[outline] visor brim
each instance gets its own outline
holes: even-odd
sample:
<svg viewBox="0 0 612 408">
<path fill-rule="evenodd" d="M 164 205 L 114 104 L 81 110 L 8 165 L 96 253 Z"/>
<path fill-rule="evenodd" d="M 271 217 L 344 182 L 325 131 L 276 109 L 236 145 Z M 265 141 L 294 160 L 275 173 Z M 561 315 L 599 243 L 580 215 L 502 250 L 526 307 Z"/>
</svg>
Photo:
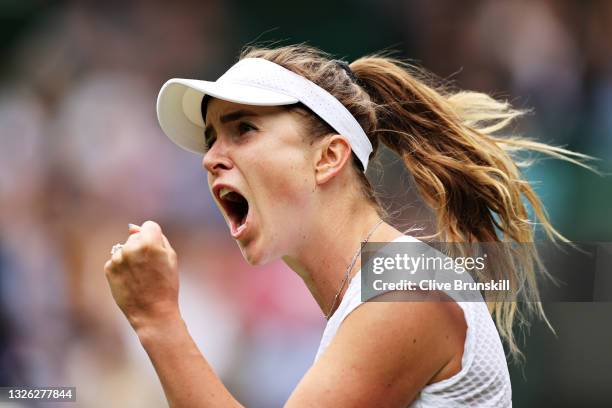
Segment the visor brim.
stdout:
<svg viewBox="0 0 612 408">
<path fill-rule="evenodd" d="M 224 82 L 215 82 L 187 79 L 174 78 L 166 82 L 161 89 L 157 101 L 157 114 L 160 125 L 165 134 L 176 144 L 186 150 L 197 153 L 205 153 L 205 145 L 203 132 L 204 122 L 201 112 L 202 99 L 206 95 L 223 100 L 241 104 L 259 106 L 277 106 L 293 104 L 299 102 L 296 98 L 274 91 L 249 85 Z"/>
</svg>

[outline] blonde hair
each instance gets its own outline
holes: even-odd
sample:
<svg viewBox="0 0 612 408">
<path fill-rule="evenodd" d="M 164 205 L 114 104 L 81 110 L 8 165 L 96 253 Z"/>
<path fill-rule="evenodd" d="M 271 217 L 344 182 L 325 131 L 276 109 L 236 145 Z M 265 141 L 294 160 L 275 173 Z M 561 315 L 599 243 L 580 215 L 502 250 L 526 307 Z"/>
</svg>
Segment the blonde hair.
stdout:
<svg viewBox="0 0 612 408">
<path fill-rule="evenodd" d="M 307 78 L 335 96 L 355 116 L 374 146 L 373 158 L 381 142 L 398 155 L 412 175 L 421 196 L 436 213 L 437 231 L 431 238 L 446 242 L 474 243 L 479 242 L 511 242 L 519 245 L 500 254 L 497 262 L 500 266 L 479 277 L 485 279 L 509 279 L 511 287 L 511 298 L 484 295 L 499 331 L 513 357 L 522 356 L 513 333 L 514 323 L 526 324 L 528 315 L 534 314 L 547 321 L 540 300 L 537 284 L 538 274 L 550 277 L 541 263 L 533 241 L 537 221 L 550 239 L 567 241 L 550 223 L 541 202 L 528 182 L 523 178 L 519 166 L 528 166 L 531 162 L 520 162 L 518 154 L 525 151 L 534 151 L 590 168 L 580 161 L 591 157 L 515 135 L 499 135 L 514 120 L 526 113 L 482 93 L 466 91 L 453 91 L 444 86 L 434 85 L 431 75 L 399 60 L 382 55 L 373 55 L 360 58 L 350 64 L 350 68 L 317 49 L 305 44 L 273 48 L 247 47 L 240 58 L 265 58 Z M 310 130 L 316 137 L 333 131 L 321 120 L 311 115 Z M 365 196 L 383 211 L 367 179 L 361 171 L 357 171 L 361 180 Z M 531 207 L 536 220 L 530 220 L 524 198 Z M 524 302 L 525 310 L 516 307 L 519 301 Z M 352 164 L 358 170 L 359 161 L 354 159 Z"/>
</svg>

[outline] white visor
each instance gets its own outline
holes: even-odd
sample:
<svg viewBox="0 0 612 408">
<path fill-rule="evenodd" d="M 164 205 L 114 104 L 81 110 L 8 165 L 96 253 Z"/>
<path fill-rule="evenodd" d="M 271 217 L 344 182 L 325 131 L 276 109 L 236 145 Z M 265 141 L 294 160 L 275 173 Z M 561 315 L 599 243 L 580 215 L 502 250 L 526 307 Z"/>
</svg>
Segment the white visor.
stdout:
<svg viewBox="0 0 612 408">
<path fill-rule="evenodd" d="M 205 153 L 205 141 L 203 132 L 204 124 L 201 111 L 202 100 L 205 95 L 240 104 L 262 106 L 276 106 L 294 104 L 300 102 L 309 108 L 337 132 L 347 138 L 353 151 L 362 164 L 365 171 L 372 148 L 370 141 L 357 121 L 346 108 L 331 94 L 307 79 L 268 60 L 257 58 L 247 58 L 240 61 L 233 66 L 215 82 L 176 78 L 168 80 L 161 88 L 157 101 L 157 114 L 160 125 L 165 134 L 175 143 L 186 150 L 198 153 Z"/>
</svg>

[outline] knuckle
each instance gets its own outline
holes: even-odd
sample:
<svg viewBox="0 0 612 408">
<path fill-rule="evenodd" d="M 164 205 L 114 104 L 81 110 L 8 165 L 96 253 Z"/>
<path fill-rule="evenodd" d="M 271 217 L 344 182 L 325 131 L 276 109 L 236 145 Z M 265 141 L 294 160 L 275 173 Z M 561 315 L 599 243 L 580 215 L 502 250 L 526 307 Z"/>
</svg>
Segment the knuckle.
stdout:
<svg viewBox="0 0 612 408">
<path fill-rule="evenodd" d="M 156 229 L 161 229 L 159 225 L 155 222 L 151 220 L 148 220 L 143 223 L 143 227 L 145 227 L 145 226 L 149 228 Z"/>
<path fill-rule="evenodd" d="M 133 258 L 136 251 L 135 248 L 131 247 L 128 248 L 124 247 L 122 251 L 122 257 L 121 259 L 122 263 L 128 262 L 129 261 Z"/>
<path fill-rule="evenodd" d="M 104 272 L 107 277 L 110 277 L 114 275 L 118 272 L 119 265 L 116 260 L 112 259 L 105 264 Z"/>
<path fill-rule="evenodd" d="M 127 260 L 132 260 L 143 257 L 146 257 L 154 253 L 155 253 L 156 249 L 155 245 L 148 241 L 144 240 L 140 240 L 135 242 L 126 248 L 125 246 L 123 252 L 123 258 Z"/>
<path fill-rule="evenodd" d="M 155 248 L 153 244 L 149 241 L 143 241 L 140 246 L 140 252 L 142 252 L 144 254 L 149 254 L 153 252 L 154 252 Z"/>
<path fill-rule="evenodd" d="M 131 257 L 134 253 L 139 251 L 141 243 L 140 240 L 133 239 L 128 239 L 122 250 L 122 254 L 124 258 L 127 257 Z"/>
</svg>

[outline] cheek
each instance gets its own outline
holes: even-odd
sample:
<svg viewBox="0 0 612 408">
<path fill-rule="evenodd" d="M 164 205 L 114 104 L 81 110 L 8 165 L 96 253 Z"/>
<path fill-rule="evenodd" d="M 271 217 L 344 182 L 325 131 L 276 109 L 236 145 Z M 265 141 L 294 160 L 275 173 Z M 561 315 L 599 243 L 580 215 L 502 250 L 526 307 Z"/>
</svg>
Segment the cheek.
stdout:
<svg viewBox="0 0 612 408">
<path fill-rule="evenodd" d="M 299 207 L 306 204 L 312 193 L 313 180 L 306 171 L 306 169 L 294 163 L 278 169 L 273 173 L 266 173 L 267 198 L 273 202 L 275 202 L 279 205 L 290 205 L 294 210 L 299 211 Z"/>
<path fill-rule="evenodd" d="M 303 150 L 293 149 L 285 149 L 276 153 L 268 160 L 258 162 L 257 172 L 260 180 L 257 184 L 259 200 L 262 206 L 261 210 L 270 216 L 297 217 L 309 207 L 313 194 L 314 179 L 311 167 L 304 155 Z"/>
<path fill-rule="evenodd" d="M 210 196 L 217 207 L 220 211 L 220 207 L 215 198 L 212 190 L 213 180 L 211 174 L 207 172 L 207 185 Z"/>
<path fill-rule="evenodd" d="M 206 172 L 206 179 L 209 192 L 212 194 L 212 186 L 213 182 L 212 175 L 208 172 Z"/>
</svg>

